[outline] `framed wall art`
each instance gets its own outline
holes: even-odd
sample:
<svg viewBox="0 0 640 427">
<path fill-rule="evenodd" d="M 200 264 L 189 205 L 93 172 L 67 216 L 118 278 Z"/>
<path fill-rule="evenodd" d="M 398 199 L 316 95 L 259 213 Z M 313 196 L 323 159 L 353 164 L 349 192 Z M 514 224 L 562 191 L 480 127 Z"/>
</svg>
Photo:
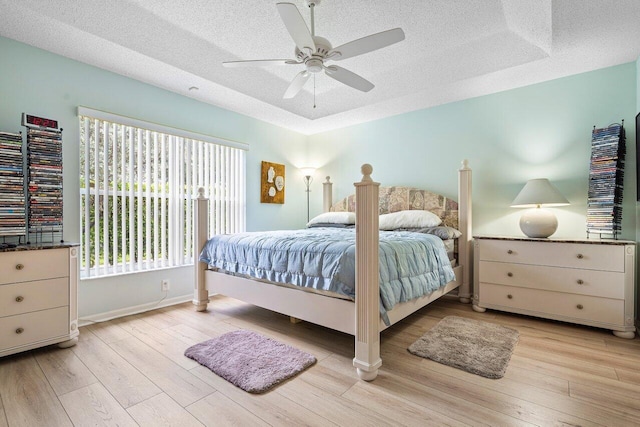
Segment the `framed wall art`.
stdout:
<svg viewBox="0 0 640 427">
<path fill-rule="evenodd" d="M 285 165 L 263 161 L 261 162 L 261 194 L 260 203 L 269 203 L 284 204 L 285 188 Z"/>
</svg>

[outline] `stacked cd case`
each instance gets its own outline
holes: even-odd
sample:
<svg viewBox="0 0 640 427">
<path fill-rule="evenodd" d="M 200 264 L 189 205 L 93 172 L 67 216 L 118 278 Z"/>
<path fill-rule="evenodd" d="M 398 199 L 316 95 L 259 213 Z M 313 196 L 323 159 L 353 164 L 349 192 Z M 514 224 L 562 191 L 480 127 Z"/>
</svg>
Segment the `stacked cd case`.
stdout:
<svg viewBox="0 0 640 427">
<path fill-rule="evenodd" d="M 22 135 L 18 133 L 0 132 L 0 236 L 22 236 L 26 234 L 26 210 L 24 186 L 24 177 Z"/>
<path fill-rule="evenodd" d="M 626 151 L 624 126 L 620 124 L 612 124 L 605 128 L 594 128 L 592 132 L 591 152 L 587 209 L 587 235 L 593 234 L 608 235 L 616 239 L 621 230 L 623 187 L 625 155 Z"/>
<path fill-rule="evenodd" d="M 36 233 L 51 233 L 62 232 L 63 218 L 63 198 L 62 194 L 63 186 L 62 153 L 62 132 L 58 130 L 31 128 L 27 128 L 28 192 L 28 218 L 29 234 Z"/>
</svg>

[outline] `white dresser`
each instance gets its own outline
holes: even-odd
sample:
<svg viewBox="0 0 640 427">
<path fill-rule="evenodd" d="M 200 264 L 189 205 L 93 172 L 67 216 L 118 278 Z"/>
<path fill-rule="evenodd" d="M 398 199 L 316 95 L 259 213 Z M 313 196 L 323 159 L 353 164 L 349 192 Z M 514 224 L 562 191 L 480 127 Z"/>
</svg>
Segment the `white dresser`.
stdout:
<svg viewBox="0 0 640 427">
<path fill-rule="evenodd" d="M 77 299 L 78 267 L 78 248 L 74 245 L 57 244 L 35 248 L 27 246 L 1 250 L 0 258 L 0 357 L 11 354 L 51 344 L 57 344 L 63 348 L 76 344 L 78 333 Z"/>
<path fill-rule="evenodd" d="M 488 308 L 611 329 L 615 335 L 624 338 L 633 338 L 635 329 L 635 242 L 615 240 L 543 239 L 508 237 L 476 236 L 474 242 L 474 290 L 473 306 L 476 311 L 483 312 Z"/>
</svg>

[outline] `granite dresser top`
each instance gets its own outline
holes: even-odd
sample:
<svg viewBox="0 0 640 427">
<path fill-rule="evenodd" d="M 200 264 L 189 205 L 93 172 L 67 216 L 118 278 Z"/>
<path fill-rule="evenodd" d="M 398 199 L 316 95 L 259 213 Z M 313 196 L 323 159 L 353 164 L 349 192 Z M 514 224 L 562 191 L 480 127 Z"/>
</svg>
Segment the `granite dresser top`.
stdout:
<svg viewBox="0 0 640 427">
<path fill-rule="evenodd" d="M 55 249 L 76 247 L 79 246 L 79 243 L 74 243 L 64 241 L 66 242 L 49 243 L 27 244 L 11 244 L 7 246 L 4 244 L 0 243 L 0 252 L 10 252 L 23 251 L 38 250 Z"/>
<path fill-rule="evenodd" d="M 597 238 L 590 238 L 592 239 L 584 238 L 532 238 L 524 236 L 511 236 L 489 235 L 473 235 L 474 239 L 504 240 L 511 241 L 528 241 L 535 242 L 558 243 L 569 243 L 592 244 L 596 244 L 621 245 L 636 244 L 636 241 L 626 240 L 607 239 Z"/>
</svg>

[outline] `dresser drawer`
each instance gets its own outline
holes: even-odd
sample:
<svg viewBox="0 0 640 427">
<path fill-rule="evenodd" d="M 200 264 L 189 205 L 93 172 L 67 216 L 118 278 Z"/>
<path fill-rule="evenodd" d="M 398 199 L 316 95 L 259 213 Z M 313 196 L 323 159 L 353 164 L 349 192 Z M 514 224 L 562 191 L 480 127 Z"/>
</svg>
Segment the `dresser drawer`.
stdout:
<svg viewBox="0 0 640 427">
<path fill-rule="evenodd" d="M 621 272 L 603 271 L 529 265 L 525 264 L 507 263 L 488 261 L 480 261 L 479 278 L 480 282 L 554 291 L 617 299 L 625 299 L 625 274 Z"/>
<path fill-rule="evenodd" d="M 619 325 L 624 325 L 624 300 L 579 295 L 491 284 L 482 282 L 479 304 L 484 307 L 524 312 L 542 317 L 583 320 Z"/>
<path fill-rule="evenodd" d="M 0 349 L 7 349 L 57 337 L 69 334 L 69 306 L 0 318 Z"/>
<path fill-rule="evenodd" d="M 2 253 L 0 268 L 0 284 L 14 283 L 69 276 L 69 253 L 67 249 L 52 249 L 48 250 L 38 250 L 7 252 Z"/>
<path fill-rule="evenodd" d="M 480 240 L 480 260 L 538 265 L 564 267 L 582 269 L 611 271 L 624 272 L 624 249 L 625 245 L 614 245 L 548 242 L 493 240 Z"/>
<path fill-rule="evenodd" d="M 69 305 L 69 279 L 65 277 L 55 279 L 43 280 L 5 285 L 0 285 L 0 317 L 10 316 L 18 314 L 58 307 Z"/>
</svg>

